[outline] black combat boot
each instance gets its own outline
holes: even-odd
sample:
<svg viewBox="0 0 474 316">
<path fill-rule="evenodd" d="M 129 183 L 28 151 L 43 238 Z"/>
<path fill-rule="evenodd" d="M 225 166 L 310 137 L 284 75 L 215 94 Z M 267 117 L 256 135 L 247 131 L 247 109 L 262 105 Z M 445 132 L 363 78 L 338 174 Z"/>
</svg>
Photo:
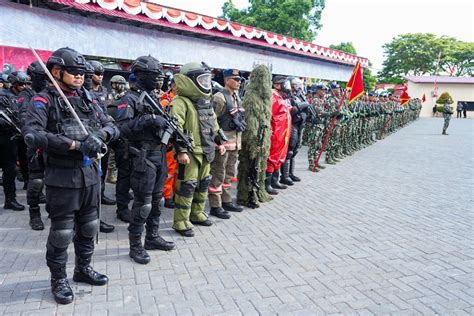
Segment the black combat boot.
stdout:
<svg viewBox="0 0 474 316">
<path fill-rule="evenodd" d="M 225 211 L 232 212 L 241 212 L 244 210 L 243 206 L 236 204 L 232 202 L 224 203 L 223 201 L 222 206 L 222 207 Z"/>
<path fill-rule="evenodd" d="M 107 276 L 97 272 L 88 264 L 84 266 L 78 265 L 78 261 L 76 257 L 76 266 L 74 270 L 73 280 L 76 282 L 81 282 L 86 283 L 92 285 L 99 286 L 107 284 L 108 280 Z"/>
<path fill-rule="evenodd" d="M 29 224 L 33 231 L 34 230 L 44 230 L 44 225 L 41 218 L 40 207 L 38 206 L 31 206 L 29 209 L 30 219 Z"/>
<path fill-rule="evenodd" d="M 144 247 L 147 250 L 160 250 L 167 251 L 171 250 L 175 248 L 175 246 L 174 242 L 171 242 L 167 241 L 160 236 L 158 230 L 158 225 L 154 225 L 153 227 L 146 225 L 146 234 L 145 238 Z"/>
<path fill-rule="evenodd" d="M 115 205 L 116 203 L 117 202 L 113 199 L 106 196 L 104 195 L 106 194 L 102 194 L 101 199 L 101 204 L 106 205 Z"/>
<path fill-rule="evenodd" d="M 25 206 L 21 205 L 23 204 L 18 203 L 15 197 L 11 197 L 6 199 L 4 205 L 4 209 L 11 209 L 15 211 L 21 211 L 25 210 Z"/>
<path fill-rule="evenodd" d="M 224 208 L 218 207 L 211 207 L 210 211 L 210 215 L 223 219 L 230 219 L 231 216 L 228 211 L 223 209 Z"/>
<path fill-rule="evenodd" d="M 278 191 L 273 188 L 271 184 L 272 178 L 272 173 L 270 172 L 266 172 L 265 185 L 265 189 L 268 194 L 273 195 L 277 195 L 278 193 Z"/>
<path fill-rule="evenodd" d="M 119 206 L 116 211 L 117 217 L 118 219 L 126 223 L 129 223 L 131 218 L 131 213 L 127 206 L 121 207 Z"/>
<path fill-rule="evenodd" d="M 69 304 L 73 302 L 74 298 L 74 294 L 72 289 L 69 284 L 67 277 L 66 270 L 65 266 L 63 267 L 53 267 L 55 268 L 50 267 L 51 275 L 51 290 L 55 300 L 59 304 Z"/>
<path fill-rule="evenodd" d="M 114 225 L 108 224 L 102 221 L 100 221 L 100 232 L 105 233 L 110 233 L 114 231 L 115 227 Z"/>
<path fill-rule="evenodd" d="M 291 160 L 287 159 L 281 168 L 282 172 L 281 171 L 280 183 L 290 186 L 293 186 L 294 184 L 292 180 L 289 175 L 290 165 L 290 161 Z"/>
<path fill-rule="evenodd" d="M 58 304 L 63 304 L 63 305 L 72 303 L 74 299 L 74 295 L 73 291 L 68 282 L 67 278 L 53 278 L 52 276 L 51 281 L 51 290 L 55 300 Z"/>
<path fill-rule="evenodd" d="M 136 262 L 142 264 L 146 264 L 150 262 L 150 257 L 144 248 L 141 241 L 141 234 L 129 234 L 130 249 L 129 256 Z"/>
<path fill-rule="evenodd" d="M 297 177 L 294 173 L 295 165 L 295 161 L 293 157 L 291 160 L 290 158 L 290 163 L 289 176 L 293 182 L 300 182 L 301 180 L 301 178 Z"/>
<path fill-rule="evenodd" d="M 279 170 L 275 170 L 272 174 L 271 180 L 271 184 L 272 188 L 277 189 L 285 189 L 289 188 L 284 184 L 281 184 L 279 181 L 280 176 L 280 172 Z"/>
</svg>

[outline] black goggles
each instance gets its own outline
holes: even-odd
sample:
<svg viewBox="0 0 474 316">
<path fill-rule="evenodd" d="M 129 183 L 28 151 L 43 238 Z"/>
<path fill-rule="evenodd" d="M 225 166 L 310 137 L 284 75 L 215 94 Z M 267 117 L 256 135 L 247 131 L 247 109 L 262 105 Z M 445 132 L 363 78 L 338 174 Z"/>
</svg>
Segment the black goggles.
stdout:
<svg viewBox="0 0 474 316">
<path fill-rule="evenodd" d="M 104 74 L 104 72 L 94 72 L 95 75 L 99 76 L 103 76 Z"/>
<path fill-rule="evenodd" d="M 85 73 L 85 69 L 83 68 L 66 68 L 65 70 L 71 75 L 75 76 L 80 75 L 80 76 L 84 76 Z"/>
</svg>

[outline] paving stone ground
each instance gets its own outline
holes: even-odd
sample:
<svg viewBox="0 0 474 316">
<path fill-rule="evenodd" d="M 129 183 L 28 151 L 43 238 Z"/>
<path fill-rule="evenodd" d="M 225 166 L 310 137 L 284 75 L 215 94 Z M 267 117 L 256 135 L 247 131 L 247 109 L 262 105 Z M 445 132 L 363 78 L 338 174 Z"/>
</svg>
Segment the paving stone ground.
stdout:
<svg viewBox="0 0 474 316">
<path fill-rule="evenodd" d="M 299 155 L 298 173 L 304 180 L 260 208 L 233 215 L 231 220 L 215 220 L 215 226 L 208 228 L 196 228 L 196 238 L 184 239 L 171 230 L 171 210 L 164 209 L 163 237 L 176 241 L 177 249 L 170 252 L 151 251 L 152 262 L 144 267 L 129 260 L 126 224 L 115 219 L 113 207 L 104 207 L 105 220 L 116 225 L 115 233 L 101 234 L 94 258 L 94 268 L 110 276 L 110 283 L 102 288 L 71 282 L 76 294 L 75 303 L 65 306 L 56 306 L 49 288 L 49 273 L 45 264 L 45 244 L 49 227 L 40 233 L 29 230 L 27 212 L 16 212 L 0 209 L 0 315 L 215 315 L 303 315 L 326 314 L 379 315 L 387 314 L 404 315 L 474 315 L 473 188 L 474 124 L 472 120 L 452 119 L 448 137 L 441 135 L 442 119 L 422 119 L 390 136 L 317 174 L 306 171 L 306 150 Z M 70 247 L 68 274 L 72 277 L 74 250 Z M 20 201 L 25 202 L 25 191 L 19 190 Z"/>
</svg>

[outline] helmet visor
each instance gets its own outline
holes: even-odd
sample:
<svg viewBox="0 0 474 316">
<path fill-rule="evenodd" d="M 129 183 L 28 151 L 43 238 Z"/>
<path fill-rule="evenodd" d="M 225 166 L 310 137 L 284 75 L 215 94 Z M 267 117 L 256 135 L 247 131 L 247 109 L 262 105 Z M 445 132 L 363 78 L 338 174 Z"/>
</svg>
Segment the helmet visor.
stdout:
<svg viewBox="0 0 474 316">
<path fill-rule="evenodd" d="M 197 75 L 196 81 L 199 86 L 204 90 L 210 90 L 212 85 L 211 78 L 212 80 L 212 74 L 210 73 L 205 73 L 198 76 Z"/>
</svg>

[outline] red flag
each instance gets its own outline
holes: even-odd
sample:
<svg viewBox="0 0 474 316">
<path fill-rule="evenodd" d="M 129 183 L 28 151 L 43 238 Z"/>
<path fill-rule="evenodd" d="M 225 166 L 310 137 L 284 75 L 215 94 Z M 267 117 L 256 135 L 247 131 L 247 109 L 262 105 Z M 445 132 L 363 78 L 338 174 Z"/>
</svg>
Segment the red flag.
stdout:
<svg viewBox="0 0 474 316">
<path fill-rule="evenodd" d="M 364 88 L 360 63 L 358 62 L 355 67 L 351 77 L 348 82 L 348 87 L 349 85 L 351 90 L 350 93 L 348 103 L 350 104 L 358 98 L 364 93 Z"/>
<path fill-rule="evenodd" d="M 401 95 L 400 98 L 400 105 L 402 106 L 406 104 L 410 99 L 410 97 L 407 92 L 407 89 L 405 89 Z"/>
<path fill-rule="evenodd" d="M 357 64 L 355 68 L 354 68 L 350 78 L 346 86 L 346 88 L 347 90 L 351 90 L 353 86 L 355 76 L 354 74 L 357 68 Z"/>
<path fill-rule="evenodd" d="M 455 71 L 455 66 L 451 66 L 453 67 L 450 67 L 450 71 L 452 77 Z"/>
<path fill-rule="evenodd" d="M 423 94 L 422 101 L 422 103 L 426 102 L 426 98 L 425 94 Z"/>
</svg>

